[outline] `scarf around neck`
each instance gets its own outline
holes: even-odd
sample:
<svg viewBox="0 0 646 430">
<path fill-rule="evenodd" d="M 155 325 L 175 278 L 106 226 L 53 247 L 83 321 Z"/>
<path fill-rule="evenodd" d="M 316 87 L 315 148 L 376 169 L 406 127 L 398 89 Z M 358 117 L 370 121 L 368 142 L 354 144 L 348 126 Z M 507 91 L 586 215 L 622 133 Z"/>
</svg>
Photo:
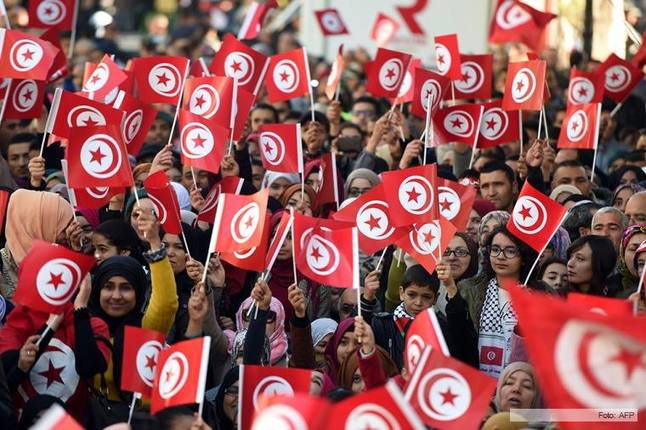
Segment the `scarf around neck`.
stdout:
<svg viewBox="0 0 646 430">
<path fill-rule="evenodd" d="M 412 322 L 414 318 L 409 314 L 408 314 L 406 310 L 403 302 L 402 301 L 393 312 L 393 319 L 403 337 L 405 334 L 405 330 L 410 322 Z"/>
</svg>

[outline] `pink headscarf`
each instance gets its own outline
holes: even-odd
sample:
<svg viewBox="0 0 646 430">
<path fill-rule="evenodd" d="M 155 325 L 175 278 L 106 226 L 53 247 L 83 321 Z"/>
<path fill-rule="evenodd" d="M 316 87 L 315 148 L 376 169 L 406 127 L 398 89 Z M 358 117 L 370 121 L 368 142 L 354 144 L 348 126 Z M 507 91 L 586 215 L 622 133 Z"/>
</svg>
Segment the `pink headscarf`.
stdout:
<svg viewBox="0 0 646 430">
<path fill-rule="evenodd" d="M 273 296 L 270 303 L 270 310 L 274 311 L 276 315 L 276 323 L 274 331 L 269 338 L 271 352 L 270 363 L 272 366 L 279 361 L 285 356 L 287 349 L 287 336 L 285 330 L 285 313 L 284 308 L 280 301 Z M 244 311 L 248 310 L 253 301 L 250 296 L 241 304 L 236 314 L 236 326 L 239 331 L 244 327 L 244 324 L 242 316 Z"/>
</svg>

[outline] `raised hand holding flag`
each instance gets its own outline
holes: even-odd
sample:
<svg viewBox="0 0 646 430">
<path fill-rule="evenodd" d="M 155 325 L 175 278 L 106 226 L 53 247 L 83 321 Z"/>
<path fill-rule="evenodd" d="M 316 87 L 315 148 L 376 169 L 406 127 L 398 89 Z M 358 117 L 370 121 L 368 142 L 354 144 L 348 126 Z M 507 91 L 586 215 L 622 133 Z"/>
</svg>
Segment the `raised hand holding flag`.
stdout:
<svg viewBox="0 0 646 430">
<path fill-rule="evenodd" d="M 152 200 L 156 216 L 165 232 L 174 235 L 183 235 L 180 214 L 179 204 L 177 200 L 177 196 L 166 174 L 162 169 L 151 174 L 144 180 L 144 184 L 148 197 Z"/>
</svg>

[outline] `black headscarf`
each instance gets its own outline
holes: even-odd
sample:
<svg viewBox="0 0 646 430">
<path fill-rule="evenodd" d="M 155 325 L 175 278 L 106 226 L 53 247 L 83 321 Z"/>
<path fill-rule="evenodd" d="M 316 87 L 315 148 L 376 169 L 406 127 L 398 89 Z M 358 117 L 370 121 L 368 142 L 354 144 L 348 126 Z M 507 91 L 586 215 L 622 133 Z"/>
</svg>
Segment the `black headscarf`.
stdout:
<svg viewBox="0 0 646 430">
<path fill-rule="evenodd" d="M 217 430 L 233 430 L 235 427 L 234 422 L 230 420 L 226 415 L 223 407 L 224 401 L 224 397 L 226 390 L 239 380 L 239 367 L 234 365 L 224 376 L 222 382 L 218 389 L 215 399 L 215 406 Z"/>
</svg>

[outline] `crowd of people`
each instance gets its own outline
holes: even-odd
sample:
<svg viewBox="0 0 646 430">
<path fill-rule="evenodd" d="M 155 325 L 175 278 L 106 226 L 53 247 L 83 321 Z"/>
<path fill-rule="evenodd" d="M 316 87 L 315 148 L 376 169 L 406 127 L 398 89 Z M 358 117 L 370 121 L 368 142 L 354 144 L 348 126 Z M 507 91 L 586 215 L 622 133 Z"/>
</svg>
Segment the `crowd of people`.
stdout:
<svg viewBox="0 0 646 430">
<path fill-rule="evenodd" d="M 98 62 L 106 52 L 123 63 L 130 55 L 117 49 L 115 28 L 98 37 L 80 37 L 75 44 L 68 77 L 51 85 L 42 118 L 31 120 L 3 120 L 0 126 L 0 185 L 9 192 L 0 251 L 0 420 L 6 428 L 29 428 L 48 407 L 57 402 L 89 429 L 126 421 L 133 394 L 120 389 L 123 355 L 124 327 L 133 326 L 164 332 L 168 344 L 203 336 L 211 337 L 204 411 L 198 419 L 195 405 L 169 408 L 151 417 L 146 401 L 137 405 L 132 428 L 186 429 L 191 428 L 235 429 L 237 424 L 240 363 L 314 369 L 310 393 L 337 401 L 395 379 L 402 387 L 409 376 L 404 361 L 404 337 L 414 317 L 430 308 L 435 311 L 452 356 L 497 379 L 497 387 L 484 423 L 485 428 L 505 428 L 504 414 L 512 408 L 544 407 L 537 376 L 516 326 L 517 318 L 502 278 L 524 283 L 536 258 L 540 258 L 527 287 L 563 297 L 573 292 L 632 301 L 639 314 L 646 313 L 644 290 L 636 293 L 646 254 L 637 248 L 646 240 L 646 100 L 632 94 L 614 116 L 610 100 L 603 103 L 595 175 L 591 181 L 592 151 L 555 148 L 565 108 L 569 71 L 548 62 L 550 99 L 545 106 L 548 136 L 538 140 L 538 113 L 523 112 L 523 142 L 508 143 L 475 153 L 471 169 L 472 147 L 459 143 L 427 148 L 419 138 L 425 122 L 409 114 L 408 105 L 391 111 L 387 100 L 374 98 L 365 91 L 365 64 L 370 58 L 364 49 L 347 50 L 338 101 L 328 99 L 319 87 L 312 116 L 306 99 L 269 104 L 262 90 L 249 115 L 243 136 L 223 159 L 219 175 L 182 165 L 176 136 L 171 136 L 174 106 L 162 106 L 139 155 L 130 159 L 140 203 L 130 191 L 115 196 L 100 210 L 72 208 L 61 167 L 62 148 L 56 143 L 38 155 L 51 95 L 57 85 L 73 91 L 81 87 L 85 62 Z M 438 176 L 474 186 L 477 192 L 467 227 L 452 238 L 433 274 L 392 245 L 377 268 L 381 253 L 360 256 L 361 292 L 318 284 L 293 271 L 291 235 L 286 239 L 266 280 L 212 256 L 202 283 L 211 225 L 196 219 L 210 190 L 228 175 L 243 178 L 242 195 L 268 188 L 271 237 L 285 209 L 327 218 L 337 207 L 317 204 L 322 155 L 332 151 L 336 156 L 341 207 L 381 184 L 379 173 L 416 166 L 424 159 L 438 165 Z M 55 243 L 95 257 L 97 266 L 61 315 L 50 315 L 13 303 L 21 264 L 35 239 Z M 530 180 L 541 192 L 567 207 L 569 215 L 540 256 L 505 227 L 524 181 Z M 165 54 L 195 58 L 212 55 L 213 32 L 203 11 L 188 7 L 179 11 L 172 32 L 149 40 L 137 55 Z M 304 160 L 304 187 L 299 175 L 266 171 L 261 161 L 258 129 L 262 124 L 301 123 Z M 163 169 L 177 194 L 185 238 L 164 232 L 142 185 L 147 176 Z M 295 30 L 289 27 L 278 33 L 262 34 L 253 47 L 268 54 L 288 51 L 300 45 Z M 494 50 L 494 96 L 502 96 L 508 55 L 522 56 L 522 46 Z M 331 66 L 322 59 L 311 58 L 312 75 L 323 84 Z M 570 66 L 592 71 L 599 63 L 573 52 Z M 493 362 L 480 352 L 494 346 L 504 351 L 501 361 Z M 56 351 L 56 359 L 42 360 L 44 351 Z M 96 411 L 106 401 L 111 413 Z M 255 301 L 257 312 L 248 312 Z"/>
</svg>

